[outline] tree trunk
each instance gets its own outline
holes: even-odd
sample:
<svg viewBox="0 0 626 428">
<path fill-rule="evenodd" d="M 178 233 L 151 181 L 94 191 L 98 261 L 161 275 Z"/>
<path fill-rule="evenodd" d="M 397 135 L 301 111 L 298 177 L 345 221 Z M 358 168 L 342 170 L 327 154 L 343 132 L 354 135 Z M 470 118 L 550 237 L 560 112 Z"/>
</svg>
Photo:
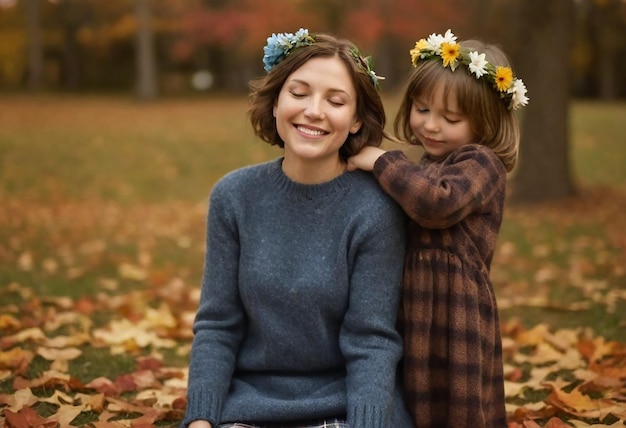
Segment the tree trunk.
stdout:
<svg viewBox="0 0 626 428">
<path fill-rule="evenodd" d="M 611 0 L 604 2 L 592 2 L 592 22 L 596 47 L 595 51 L 597 64 L 598 94 L 602 100 L 612 100 L 616 99 L 618 95 L 618 91 L 616 67 L 616 60 L 623 38 L 620 34 L 619 30 L 621 17 L 619 13 L 620 4 L 620 0 Z"/>
<path fill-rule="evenodd" d="M 40 19 L 40 0 L 25 0 L 24 2 L 26 25 L 28 44 L 27 50 L 28 64 L 28 78 L 27 83 L 30 90 L 35 91 L 40 90 L 43 86 L 43 56 L 42 35 Z"/>
<path fill-rule="evenodd" d="M 78 89 L 80 85 L 80 63 L 79 52 L 80 48 L 77 37 L 78 31 L 78 25 L 71 23 L 65 25 L 64 31 L 65 35 L 63 54 L 64 62 L 64 68 L 63 82 L 65 86 L 70 89 Z"/>
<path fill-rule="evenodd" d="M 566 197 L 574 193 L 570 174 L 568 130 L 571 38 L 573 4 L 571 0 L 532 1 L 526 0 L 517 0 L 516 4 L 521 9 L 515 16 L 519 17 L 518 41 L 520 49 L 516 58 L 515 71 L 524 81 L 527 86 L 530 103 L 520 111 L 523 121 L 519 165 L 513 178 L 512 187 L 512 200 L 519 202 L 535 202 Z"/>
<path fill-rule="evenodd" d="M 135 0 L 135 10 L 137 22 L 137 29 L 136 64 L 137 68 L 136 87 L 136 93 L 139 99 L 144 100 L 151 100 L 157 97 L 157 87 L 156 70 L 155 49 L 151 21 L 151 7 L 150 0 Z"/>
</svg>

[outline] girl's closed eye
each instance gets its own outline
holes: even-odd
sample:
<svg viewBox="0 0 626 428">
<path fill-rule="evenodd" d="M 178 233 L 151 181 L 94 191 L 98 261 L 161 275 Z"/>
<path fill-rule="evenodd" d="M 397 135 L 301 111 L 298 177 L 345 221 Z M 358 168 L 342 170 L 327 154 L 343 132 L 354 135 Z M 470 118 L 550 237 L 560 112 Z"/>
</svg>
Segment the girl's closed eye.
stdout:
<svg viewBox="0 0 626 428">
<path fill-rule="evenodd" d="M 421 113 L 427 112 L 429 111 L 428 107 L 424 104 L 420 103 L 414 103 L 413 107 L 416 112 Z"/>
</svg>

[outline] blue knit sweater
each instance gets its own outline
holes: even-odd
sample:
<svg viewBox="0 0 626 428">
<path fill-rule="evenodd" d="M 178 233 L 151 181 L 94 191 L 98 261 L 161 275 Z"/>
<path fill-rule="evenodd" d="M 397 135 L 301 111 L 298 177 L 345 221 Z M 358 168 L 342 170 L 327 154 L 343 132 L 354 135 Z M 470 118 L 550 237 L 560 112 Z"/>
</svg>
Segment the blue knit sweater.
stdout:
<svg viewBox="0 0 626 428">
<path fill-rule="evenodd" d="M 215 425 L 226 422 L 298 421 L 346 415 L 351 428 L 380 428 L 411 426 L 399 397 L 395 375 L 402 348 L 401 340 L 395 328 L 403 265 L 405 234 L 404 213 L 382 192 L 371 174 L 360 171 L 344 173 L 332 181 L 316 185 L 305 185 L 291 181 L 281 170 L 282 158 L 273 161 L 241 169 L 228 174 L 215 185 L 211 194 L 207 228 L 207 247 L 200 305 L 195 322 L 190 365 L 187 408 L 183 426 L 197 419 L 209 420 Z"/>
</svg>

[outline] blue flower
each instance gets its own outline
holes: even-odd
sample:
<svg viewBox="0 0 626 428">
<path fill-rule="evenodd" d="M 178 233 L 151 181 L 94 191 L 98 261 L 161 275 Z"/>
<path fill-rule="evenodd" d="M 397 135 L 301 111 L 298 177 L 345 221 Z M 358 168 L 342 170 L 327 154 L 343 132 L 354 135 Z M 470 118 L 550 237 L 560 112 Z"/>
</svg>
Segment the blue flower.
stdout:
<svg viewBox="0 0 626 428">
<path fill-rule="evenodd" d="M 264 69 L 268 72 L 280 61 L 285 54 L 285 50 L 284 45 L 281 45 L 280 39 L 285 37 L 283 34 L 275 35 L 277 34 L 272 34 L 272 36 L 267 39 L 267 43 L 264 49 L 264 54 L 263 61 L 265 65 Z"/>
<path fill-rule="evenodd" d="M 263 56 L 264 69 L 268 72 L 276 65 L 279 63 L 295 49 L 302 46 L 308 46 L 314 42 L 313 36 L 309 35 L 308 30 L 301 28 L 295 34 L 289 33 L 282 33 L 272 34 L 272 36 L 267 39 L 267 43 L 264 49 L 264 58 Z"/>
</svg>

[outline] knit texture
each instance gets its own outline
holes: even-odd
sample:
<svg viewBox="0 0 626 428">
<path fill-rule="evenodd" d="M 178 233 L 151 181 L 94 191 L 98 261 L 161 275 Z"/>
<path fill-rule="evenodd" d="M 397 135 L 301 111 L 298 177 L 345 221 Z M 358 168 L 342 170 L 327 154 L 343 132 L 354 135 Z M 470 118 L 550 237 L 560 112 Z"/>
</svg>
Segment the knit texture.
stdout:
<svg viewBox="0 0 626 428">
<path fill-rule="evenodd" d="M 461 427 L 486 428 L 506 427 L 501 339 L 496 301 L 489 275 L 503 214 L 505 195 L 506 173 L 503 163 L 491 150 L 479 145 L 467 145 L 457 150 L 442 160 L 435 161 L 426 154 L 416 166 L 400 151 L 387 152 L 374 164 L 374 173 L 381 185 L 403 208 L 410 217 L 400 320 L 405 346 L 404 369 L 403 377 L 407 402 L 417 428 Z"/>
<path fill-rule="evenodd" d="M 282 158 L 273 161 L 237 170 L 222 178 L 212 190 L 207 223 L 207 247 L 200 305 L 194 325 L 194 336 L 190 365 L 187 408 L 184 425 L 196 419 L 210 420 L 214 425 L 226 422 L 274 422 L 346 417 L 351 428 L 388 428 L 393 421 L 406 420 L 406 410 L 397 400 L 396 368 L 402 352 L 401 339 L 395 327 L 400 292 L 405 243 L 405 224 L 403 212 L 380 188 L 371 174 L 358 171 L 345 173 L 330 182 L 317 185 L 306 185 L 290 181 L 281 170 Z"/>
</svg>

